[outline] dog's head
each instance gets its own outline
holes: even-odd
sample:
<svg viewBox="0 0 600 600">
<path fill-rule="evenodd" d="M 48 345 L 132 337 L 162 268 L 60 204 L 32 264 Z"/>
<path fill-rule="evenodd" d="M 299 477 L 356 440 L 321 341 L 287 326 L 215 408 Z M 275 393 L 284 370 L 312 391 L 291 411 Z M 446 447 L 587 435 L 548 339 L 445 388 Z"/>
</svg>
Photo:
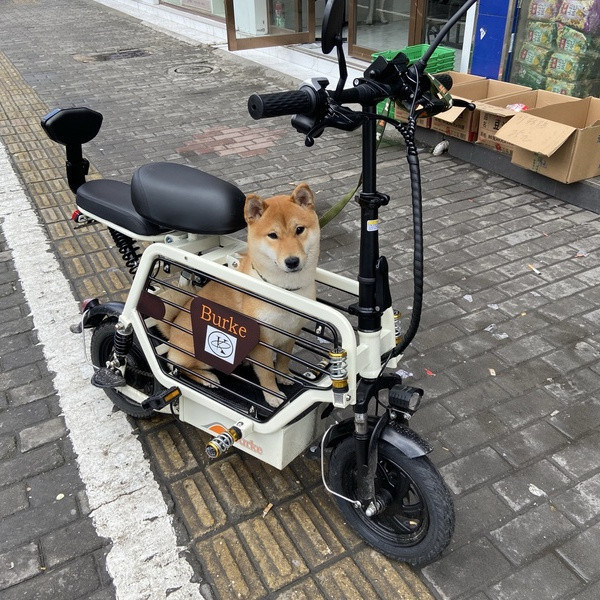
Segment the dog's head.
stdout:
<svg viewBox="0 0 600 600">
<path fill-rule="evenodd" d="M 279 276 L 279 283 L 284 274 L 297 274 L 307 269 L 314 271 L 318 260 L 320 236 L 318 219 L 314 206 L 314 195 L 306 183 L 300 183 L 290 195 L 279 195 L 264 200 L 255 194 L 247 195 L 244 213 L 248 228 L 248 253 L 254 266 L 261 272 L 270 274 L 270 281 L 278 283 L 271 278 Z"/>
</svg>

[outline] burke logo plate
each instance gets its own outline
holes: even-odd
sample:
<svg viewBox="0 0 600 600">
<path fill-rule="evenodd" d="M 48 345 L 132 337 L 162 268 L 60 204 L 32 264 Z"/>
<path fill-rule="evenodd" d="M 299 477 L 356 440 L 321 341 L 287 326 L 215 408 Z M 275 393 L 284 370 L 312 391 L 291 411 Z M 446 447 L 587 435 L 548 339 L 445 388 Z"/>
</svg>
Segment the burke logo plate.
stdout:
<svg viewBox="0 0 600 600">
<path fill-rule="evenodd" d="M 231 373 L 248 355 L 258 343 L 260 335 L 260 325 L 256 322 L 243 314 L 201 297 L 196 297 L 191 301 L 190 310 L 194 343 L 194 353 L 197 358 L 223 373 Z"/>
</svg>

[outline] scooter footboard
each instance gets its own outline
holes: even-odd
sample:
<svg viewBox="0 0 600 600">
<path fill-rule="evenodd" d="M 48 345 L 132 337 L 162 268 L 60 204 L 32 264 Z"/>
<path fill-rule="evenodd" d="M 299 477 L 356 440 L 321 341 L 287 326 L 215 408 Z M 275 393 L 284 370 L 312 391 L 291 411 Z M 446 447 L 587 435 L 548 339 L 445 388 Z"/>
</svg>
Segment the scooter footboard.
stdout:
<svg viewBox="0 0 600 600">
<path fill-rule="evenodd" d="M 134 285 L 127 304 L 130 311 L 134 304 L 137 315 L 136 335 L 149 347 L 160 371 L 174 385 L 193 390 L 259 423 L 268 421 L 279 411 L 307 392 L 313 392 L 316 402 L 334 398 L 330 370 L 334 350 L 346 347 L 353 354 L 356 341 L 352 325 L 333 309 L 253 278 L 203 257 L 189 255 L 186 261 L 179 261 L 174 247 L 171 252 L 156 256 L 138 274 L 136 284 L 142 279 L 141 286 Z M 355 380 L 355 366 L 346 364 L 349 377 Z M 354 391 L 349 389 L 348 404 Z"/>
</svg>

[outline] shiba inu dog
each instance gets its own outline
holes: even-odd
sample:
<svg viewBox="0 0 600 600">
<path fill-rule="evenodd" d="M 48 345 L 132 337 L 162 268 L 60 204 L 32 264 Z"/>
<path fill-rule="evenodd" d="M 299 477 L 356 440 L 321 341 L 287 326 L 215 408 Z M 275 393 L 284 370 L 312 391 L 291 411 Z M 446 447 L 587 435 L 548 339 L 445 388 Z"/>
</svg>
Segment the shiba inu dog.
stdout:
<svg viewBox="0 0 600 600">
<path fill-rule="evenodd" d="M 312 299 L 315 299 L 315 274 L 319 255 L 320 235 L 318 219 L 314 205 L 314 195 L 306 183 L 300 183 L 290 195 L 278 195 L 265 200 L 253 193 L 245 197 L 244 216 L 248 226 L 247 253 L 240 258 L 238 270 L 251 276 Z M 299 334 L 304 324 L 303 318 L 239 291 L 227 287 L 217 282 L 211 281 L 197 292 L 201 297 L 293 334 Z M 186 352 L 171 348 L 168 353 L 168 359 L 201 375 L 197 380 L 204 385 L 214 387 L 210 382 L 219 383 L 219 378 L 209 365 L 186 353 L 193 353 L 194 345 L 192 336 L 176 327 L 162 323 L 161 330 L 170 342 Z M 272 351 L 265 346 L 257 345 L 248 356 L 265 365 L 274 365 L 276 370 L 283 374 L 289 374 L 290 357 L 277 353 L 274 361 Z M 265 327 L 260 327 L 260 340 L 291 355 L 294 341 L 287 336 Z M 261 386 L 276 393 L 280 391 L 277 383 L 284 385 L 293 383 L 287 378 L 255 365 L 254 369 Z M 191 315 L 182 310 L 166 317 L 175 325 L 191 331 Z M 271 393 L 265 393 L 265 400 L 274 407 L 281 405 L 282 399 Z M 183 307 L 189 309 L 192 299 Z"/>
</svg>

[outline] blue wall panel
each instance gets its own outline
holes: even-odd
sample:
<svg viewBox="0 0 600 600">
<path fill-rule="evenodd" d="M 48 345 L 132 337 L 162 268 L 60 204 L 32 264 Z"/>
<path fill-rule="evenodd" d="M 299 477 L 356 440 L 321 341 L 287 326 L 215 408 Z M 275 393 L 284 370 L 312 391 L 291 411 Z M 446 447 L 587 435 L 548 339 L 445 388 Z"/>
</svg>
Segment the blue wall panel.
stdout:
<svg viewBox="0 0 600 600">
<path fill-rule="evenodd" d="M 478 16 L 475 32 L 471 69 L 471 73 L 494 79 L 498 79 L 501 63 L 503 46 L 508 16 L 509 0 L 480 0 Z"/>
</svg>

